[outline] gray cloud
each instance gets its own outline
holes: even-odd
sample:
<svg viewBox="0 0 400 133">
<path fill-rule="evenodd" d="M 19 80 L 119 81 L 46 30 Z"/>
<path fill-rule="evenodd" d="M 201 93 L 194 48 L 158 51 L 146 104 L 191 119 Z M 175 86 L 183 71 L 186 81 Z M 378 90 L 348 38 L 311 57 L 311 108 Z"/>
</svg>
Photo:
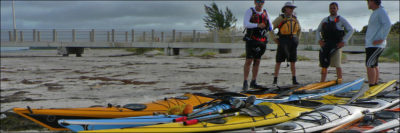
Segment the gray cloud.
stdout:
<svg viewBox="0 0 400 133">
<path fill-rule="evenodd" d="M 166 30 L 175 29 L 190 30 L 192 29 L 205 30 L 202 18 L 206 15 L 204 12 L 204 4 L 211 4 L 213 1 L 15 1 L 17 24 L 17 28 L 27 29 L 54 28 L 76 28 L 89 29 L 93 28 L 108 29 L 114 28 L 119 29 L 131 28 L 140 29 L 161 29 Z M 322 18 L 328 16 L 328 7 L 329 1 L 294 1 L 298 7 L 295 11 L 302 25 L 303 29 L 314 29 L 318 25 Z M 346 18 L 356 29 L 360 30 L 363 26 L 367 24 L 369 16 L 372 11 L 367 9 L 367 5 L 365 1 L 339 1 L 339 14 Z M 231 9 L 233 13 L 238 19 L 237 26 L 242 26 L 244 13 L 249 7 L 255 5 L 250 1 L 215 1 L 223 11 L 227 7 Z M 1 1 L 1 29 L 8 29 L 12 28 L 11 1 Z M 388 12 L 393 23 L 399 20 L 399 1 L 384 1 L 382 4 Z M 287 1 L 266 1 L 264 6 L 268 11 L 270 15 L 273 19 L 279 15 L 281 7 Z"/>
</svg>

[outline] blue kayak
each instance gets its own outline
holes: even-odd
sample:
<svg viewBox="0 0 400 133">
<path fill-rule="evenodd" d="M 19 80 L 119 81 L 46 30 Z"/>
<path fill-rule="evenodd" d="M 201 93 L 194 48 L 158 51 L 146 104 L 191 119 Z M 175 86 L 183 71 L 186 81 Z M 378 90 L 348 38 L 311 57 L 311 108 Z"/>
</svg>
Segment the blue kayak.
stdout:
<svg viewBox="0 0 400 133">
<path fill-rule="evenodd" d="M 61 119 L 58 121 L 59 125 L 60 125 L 71 130 L 75 132 L 77 132 L 85 130 L 93 130 L 108 129 L 123 128 L 134 127 L 152 125 L 157 124 L 168 123 L 172 122 L 176 118 L 183 117 L 179 115 L 152 115 L 154 116 L 149 116 L 129 117 L 125 118 L 105 119 L 77 119 L 71 120 Z M 226 110 L 231 108 L 231 105 L 223 103 L 217 105 L 200 112 L 197 114 L 202 114 L 206 113 L 213 112 L 220 110 Z M 209 115 L 198 118 L 204 118 L 216 116 L 217 114 L 215 115 Z M 261 103 L 263 101 L 259 99 L 256 100 L 257 103 Z"/>
<path fill-rule="evenodd" d="M 364 78 L 361 78 L 354 81 L 332 86 L 326 88 L 320 89 L 322 91 L 319 93 L 299 94 L 293 94 L 287 97 L 280 99 L 263 99 L 262 103 L 263 102 L 269 102 L 280 103 L 298 100 L 304 100 L 313 98 L 317 98 L 323 96 L 330 95 L 338 93 L 343 93 L 357 90 L 361 89 L 362 86 L 364 81 Z M 255 102 L 259 102 L 261 101 L 257 101 Z M 254 103 L 257 104 L 259 103 Z"/>
<path fill-rule="evenodd" d="M 62 119 L 58 121 L 60 125 L 71 130 L 75 132 L 86 130 L 95 130 L 108 129 L 123 128 L 143 126 L 173 122 L 174 118 L 183 117 L 179 115 L 156 115 L 152 116 L 129 117 L 125 118 L 105 119 L 78 119 L 70 120 Z M 298 100 L 302 100 L 310 98 L 314 98 L 332 94 L 352 91 L 360 89 L 363 83 L 364 79 L 362 78 L 354 81 L 333 86 L 321 89 L 323 93 L 301 94 L 293 94 L 288 97 L 281 99 L 256 99 L 254 104 L 258 104 L 264 102 L 272 102 L 279 103 Z M 223 103 L 217 105 L 200 112 L 197 114 L 202 114 L 206 113 L 213 112 L 220 110 L 226 110 L 231 109 L 231 105 Z M 217 115 L 209 115 L 201 117 L 200 118 L 212 117 Z M 244 100 L 247 98 L 241 97 L 238 99 Z"/>
</svg>

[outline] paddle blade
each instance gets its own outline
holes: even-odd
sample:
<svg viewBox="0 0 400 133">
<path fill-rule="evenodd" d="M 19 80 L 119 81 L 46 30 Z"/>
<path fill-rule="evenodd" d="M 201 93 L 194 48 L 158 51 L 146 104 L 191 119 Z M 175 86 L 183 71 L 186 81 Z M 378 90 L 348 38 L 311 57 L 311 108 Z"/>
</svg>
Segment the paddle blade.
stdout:
<svg viewBox="0 0 400 133">
<path fill-rule="evenodd" d="M 254 103 L 256 100 L 256 96 L 252 95 L 248 97 L 247 96 L 246 103 L 246 104 L 250 105 L 249 106 L 254 104 Z"/>
<path fill-rule="evenodd" d="M 348 104 L 352 103 L 353 102 L 358 98 L 364 94 L 368 89 L 369 91 L 369 87 L 364 87 L 360 90 L 359 91 L 359 92 L 352 97 L 347 103 Z"/>
<path fill-rule="evenodd" d="M 242 100 L 235 98 L 237 99 L 234 99 L 231 103 L 232 108 L 235 109 L 243 107 L 245 104 Z"/>
</svg>

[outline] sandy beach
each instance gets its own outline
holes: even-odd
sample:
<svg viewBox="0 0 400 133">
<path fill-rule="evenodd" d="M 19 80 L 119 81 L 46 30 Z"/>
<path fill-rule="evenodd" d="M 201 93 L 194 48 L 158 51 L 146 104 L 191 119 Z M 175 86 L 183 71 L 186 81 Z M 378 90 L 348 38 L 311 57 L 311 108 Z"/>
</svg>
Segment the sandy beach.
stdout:
<svg viewBox="0 0 400 133">
<path fill-rule="evenodd" d="M 240 57 L 244 50 L 238 49 L 229 54 L 220 54 L 207 58 L 203 57 L 189 56 L 188 52 L 181 50 L 181 56 L 168 56 L 162 55 L 157 51 L 152 51 L 142 55 L 133 55 L 125 50 L 113 49 L 86 49 L 82 57 L 71 56 L 67 57 L 58 56 L 56 50 L 31 50 L 20 52 L 1 52 L 1 112 L 10 111 L 14 107 L 49 108 L 59 108 L 86 107 L 94 105 L 104 105 L 108 103 L 120 105 L 135 103 L 149 102 L 153 100 L 180 95 L 189 92 L 199 92 L 208 93 L 226 91 L 240 91 L 243 79 L 243 70 L 244 58 Z M 300 83 L 318 82 L 320 78 L 320 69 L 318 65 L 318 51 L 298 51 L 298 55 L 307 57 L 311 60 L 297 62 L 297 78 Z M 342 64 L 344 83 L 360 78 L 366 78 L 366 69 L 364 65 L 365 54 L 347 54 L 347 60 Z M 275 51 L 267 51 L 262 60 L 257 83 L 264 85 L 272 84 L 274 66 L 275 62 Z M 387 81 L 399 78 L 399 63 L 386 63 L 380 62 L 381 81 Z M 291 75 L 289 67 L 286 67 L 286 63 L 282 63 L 279 79 L 279 85 L 291 84 Z M 330 68 L 327 80 L 334 80 L 336 75 L 334 68 Z M 198 54 L 205 52 L 200 50 Z M 128 56 L 117 56 L 119 55 L 130 55 Z"/>
</svg>

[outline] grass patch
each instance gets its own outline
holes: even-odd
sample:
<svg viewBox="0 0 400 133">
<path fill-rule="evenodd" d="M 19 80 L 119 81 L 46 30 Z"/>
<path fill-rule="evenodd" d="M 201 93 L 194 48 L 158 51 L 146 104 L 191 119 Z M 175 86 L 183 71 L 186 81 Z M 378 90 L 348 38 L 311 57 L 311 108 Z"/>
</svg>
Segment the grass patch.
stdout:
<svg viewBox="0 0 400 133">
<path fill-rule="evenodd" d="M 241 58 L 245 58 L 246 57 L 246 53 L 244 53 L 240 55 Z"/>
<path fill-rule="evenodd" d="M 393 62 L 397 62 L 395 61 L 399 62 L 399 44 L 397 44 L 391 43 L 390 45 L 389 43 L 382 54 L 382 55 L 381 59 L 382 58 L 383 57 L 388 59 L 382 59 L 383 60 L 393 60 Z"/>
<path fill-rule="evenodd" d="M 347 58 L 347 54 L 343 53 L 341 55 L 341 63 L 343 64 L 347 62 L 348 61 Z"/>
<path fill-rule="evenodd" d="M 309 45 L 305 47 L 304 50 L 309 51 L 313 51 L 314 50 L 312 46 L 310 45 Z"/>
<path fill-rule="evenodd" d="M 36 130 L 45 131 L 48 130 L 38 124 L 35 123 L 27 119 L 20 116 L 15 113 L 7 112 L 3 112 L 7 117 L 2 119 L 1 122 L 0 130 L 7 131 L 14 131 L 31 130 Z"/>
<path fill-rule="evenodd" d="M 162 49 L 160 48 L 126 48 L 128 49 L 124 49 L 129 52 L 133 52 L 139 54 L 140 55 L 145 53 L 149 51 L 155 50 L 162 51 Z"/>
<path fill-rule="evenodd" d="M 379 62 L 389 62 L 394 63 L 392 62 L 397 62 L 399 61 L 391 58 L 382 57 L 379 57 L 378 61 L 379 59 Z"/>
<path fill-rule="evenodd" d="M 216 53 L 214 52 L 206 52 L 201 55 L 199 56 L 201 57 L 210 58 L 211 57 L 215 57 Z"/>
<path fill-rule="evenodd" d="M 311 59 L 307 57 L 302 55 L 298 55 L 297 58 L 299 61 L 309 61 Z"/>
</svg>

